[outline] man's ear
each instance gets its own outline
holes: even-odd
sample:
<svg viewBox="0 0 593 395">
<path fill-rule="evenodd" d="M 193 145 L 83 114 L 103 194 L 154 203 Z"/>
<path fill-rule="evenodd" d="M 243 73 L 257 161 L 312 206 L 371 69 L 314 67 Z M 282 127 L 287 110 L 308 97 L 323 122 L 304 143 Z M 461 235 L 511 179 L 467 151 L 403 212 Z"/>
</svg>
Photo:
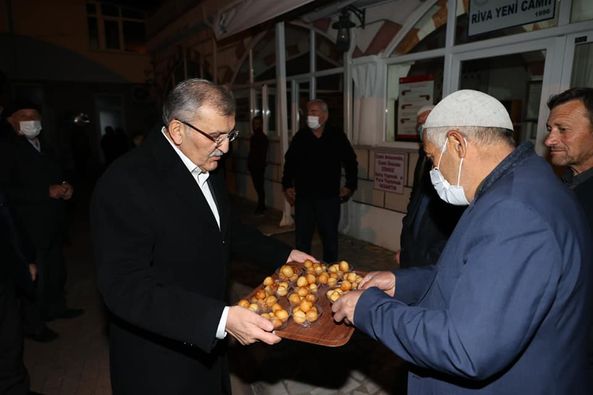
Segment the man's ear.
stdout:
<svg viewBox="0 0 593 395">
<path fill-rule="evenodd" d="M 464 158 L 467 153 L 467 143 L 464 135 L 458 131 L 458 130 L 454 129 L 449 131 L 447 138 L 449 142 L 452 147 L 452 151 L 456 153 L 459 158 Z"/>
<path fill-rule="evenodd" d="M 178 146 L 181 145 L 185 136 L 183 132 L 182 125 L 179 121 L 175 120 L 173 120 L 169 122 L 169 123 L 166 127 L 166 128 L 171 139 L 174 143 L 174 144 Z"/>
</svg>

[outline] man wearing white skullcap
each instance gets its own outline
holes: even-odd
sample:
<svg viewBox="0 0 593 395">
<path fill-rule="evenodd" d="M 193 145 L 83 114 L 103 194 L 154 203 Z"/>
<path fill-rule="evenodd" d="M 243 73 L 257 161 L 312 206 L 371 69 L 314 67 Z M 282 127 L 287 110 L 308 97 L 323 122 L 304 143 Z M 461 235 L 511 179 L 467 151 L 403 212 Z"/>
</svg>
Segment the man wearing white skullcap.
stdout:
<svg viewBox="0 0 593 395">
<path fill-rule="evenodd" d="M 358 328 L 386 345 L 400 357 L 413 365 L 408 380 L 408 394 L 592 394 L 593 390 L 587 370 L 587 339 L 591 322 L 592 262 L 593 256 L 592 237 L 581 208 L 570 190 L 562 185 L 546 162 L 535 154 L 532 143 L 514 144 L 511 119 L 501 103 L 489 95 L 474 90 L 462 90 L 453 93 L 438 103 L 426 121 L 423 141 L 425 153 L 432 161 L 431 180 L 441 198 L 454 205 L 468 205 L 436 265 L 397 271 L 369 273 L 361 283 L 359 291 L 351 291 L 333 304 L 334 319 L 350 321 Z"/>
</svg>

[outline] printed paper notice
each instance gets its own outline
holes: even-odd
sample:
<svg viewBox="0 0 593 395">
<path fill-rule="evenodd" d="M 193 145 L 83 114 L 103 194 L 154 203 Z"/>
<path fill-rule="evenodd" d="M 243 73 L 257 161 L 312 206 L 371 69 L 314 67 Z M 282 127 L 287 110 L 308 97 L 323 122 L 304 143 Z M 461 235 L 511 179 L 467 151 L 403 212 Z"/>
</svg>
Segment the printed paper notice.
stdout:
<svg viewBox="0 0 593 395">
<path fill-rule="evenodd" d="M 403 190 L 405 169 L 405 154 L 399 154 L 380 152 L 375 152 L 375 174 L 374 189 L 403 194 Z"/>
</svg>

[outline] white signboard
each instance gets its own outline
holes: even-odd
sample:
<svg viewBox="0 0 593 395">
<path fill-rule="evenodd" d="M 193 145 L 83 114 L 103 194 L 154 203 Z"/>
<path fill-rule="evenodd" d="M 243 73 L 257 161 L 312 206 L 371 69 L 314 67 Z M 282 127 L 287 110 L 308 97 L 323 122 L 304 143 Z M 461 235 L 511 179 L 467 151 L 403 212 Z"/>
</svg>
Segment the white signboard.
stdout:
<svg viewBox="0 0 593 395">
<path fill-rule="evenodd" d="M 433 104 L 434 81 L 432 76 L 428 75 L 404 77 L 399 79 L 399 96 L 397 116 L 397 133 L 396 138 L 399 140 L 418 140 L 418 136 L 416 128 L 416 123 L 417 111 L 424 106 Z"/>
<path fill-rule="evenodd" d="M 374 189 L 403 194 L 403 190 L 405 169 L 405 154 L 399 154 L 380 152 L 375 152 L 375 172 Z"/>
<path fill-rule="evenodd" d="M 556 0 L 470 0 L 469 15 L 469 28 L 468 35 L 470 36 L 514 26 L 524 25 L 554 18 L 555 10 Z"/>
</svg>

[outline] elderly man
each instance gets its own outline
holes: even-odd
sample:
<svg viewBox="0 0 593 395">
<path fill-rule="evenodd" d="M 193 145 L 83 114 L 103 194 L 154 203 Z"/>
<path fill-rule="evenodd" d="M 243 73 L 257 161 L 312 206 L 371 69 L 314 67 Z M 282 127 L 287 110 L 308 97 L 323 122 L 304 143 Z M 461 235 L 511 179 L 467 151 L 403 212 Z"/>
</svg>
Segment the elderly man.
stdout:
<svg viewBox="0 0 593 395">
<path fill-rule="evenodd" d="M 400 238 L 400 250 L 396 252 L 395 261 L 402 268 L 435 264 L 439 257 L 449 237 L 463 212 L 465 207 L 453 206 L 441 200 L 431 184 L 429 172 L 431 167 L 430 162 L 420 146 L 418 158 L 414 172 L 413 187 L 407 207 L 405 216 L 402 221 L 402 230 Z M 435 106 L 431 105 L 420 108 L 417 113 L 417 129 L 421 140 L 424 125 L 428 116 Z"/>
<path fill-rule="evenodd" d="M 424 149 L 435 166 L 431 171 L 432 183 L 442 199 L 454 205 L 469 205 L 459 222 L 436 265 L 391 272 L 371 272 L 361 284 L 363 291 L 354 291 L 342 297 L 333 306 L 336 321 L 346 319 L 374 338 L 384 343 L 399 356 L 414 365 L 408 379 L 409 394 L 591 394 L 593 389 L 587 371 L 587 336 L 591 322 L 592 258 L 591 236 L 581 208 L 572 193 L 557 179 L 547 163 L 535 154 L 531 143 L 525 143 L 515 148 L 510 117 L 501 103 L 489 95 L 474 90 L 460 90 L 446 97 L 432 111 L 425 124 Z"/>
<path fill-rule="evenodd" d="M 290 204 L 295 206 L 295 230 L 296 248 L 310 253 L 313 234 L 317 226 L 323 245 L 323 259 L 327 262 L 335 262 L 338 258 L 338 228 L 340 216 L 340 203 L 347 201 L 357 187 L 357 173 L 358 165 L 355 153 L 345 134 L 326 125 L 329 115 L 327 105 L 324 101 L 318 99 L 307 102 L 307 127 L 298 131 L 293 138 L 286 154 L 282 183 L 286 197 Z M 340 188 L 342 167 L 345 173 L 345 185 Z"/>
<path fill-rule="evenodd" d="M 271 322 L 251 311 L 238 306 L 229 307 L 225 301 L 229 260 L 235 254 L 265 263 L 271 269 L 288 261 L 302 261 L 313 258 L 238 222 L 233 216 L 222 173 L 216 171 L 220 160 L 239 133 L 235 128 L 235 105 L 231 92 L 206 80 L 190 79 L 179 84 L 169 94 L 163 106 L 163 127 L 160 133 L 153 134 L 140 146 L 114 163 L 97 183 L 91 207 L 91 221 L 98 275 L 98 285 L 107 306 L 113 315 L 110 330 L 111 383 L 115 394 L 208 394 L 231 393 L 225 354 L 227 332 L 244 345 L 258 341 L 274 344 L 281 340 L 274 334 Z"/>
</svg>

